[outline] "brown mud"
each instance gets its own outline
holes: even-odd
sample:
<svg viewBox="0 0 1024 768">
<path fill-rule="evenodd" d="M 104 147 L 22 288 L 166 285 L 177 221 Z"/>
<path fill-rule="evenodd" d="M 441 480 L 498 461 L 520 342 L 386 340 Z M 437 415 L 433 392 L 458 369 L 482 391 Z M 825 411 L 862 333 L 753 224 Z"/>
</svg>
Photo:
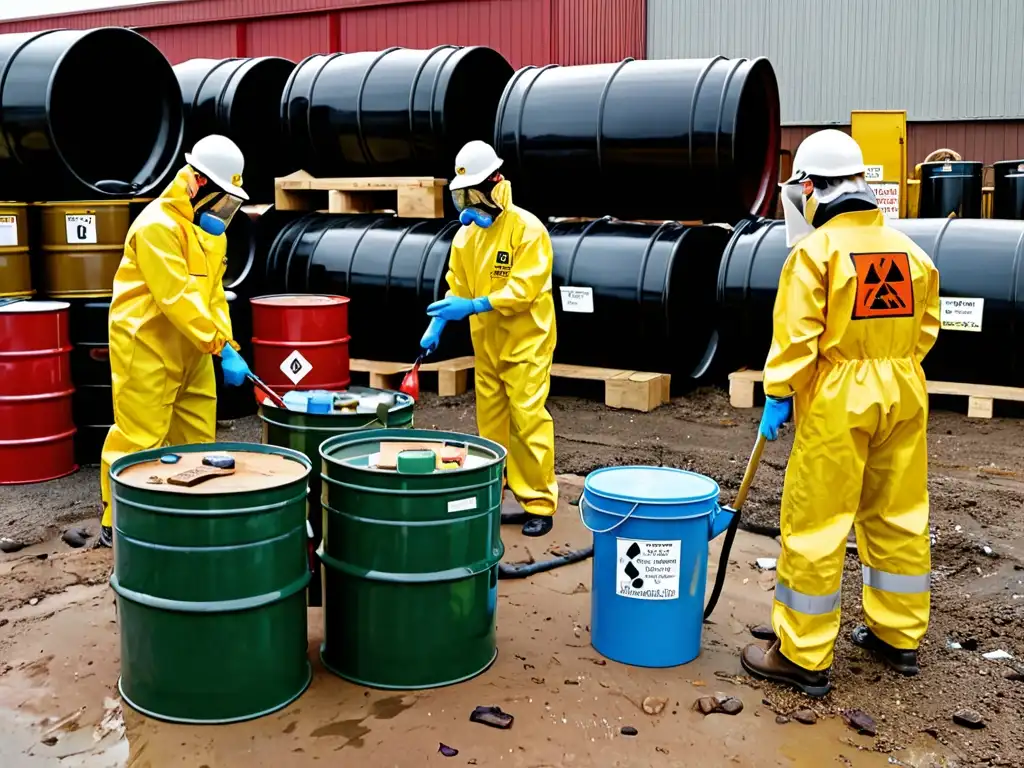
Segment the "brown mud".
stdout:
<svg viewBox="0 0 1024 768">
<path fill-rule="evenodd" d="M 725 593 L 705 636 L 702 657 L 683 668 L 656 670 L 595 663 L 598 656 L 589 645 L 589 561 L 522 581 L 500 582 L 499 659 L 489 672 L 460 686 L 403 696 L 357 688 L 319 671 L 309 692 L 290 708 L 257 722 L 213 729 L 165 725 L 121 709 L 116 692 L 119 648 L 112 595 L 105 583 L 111 568 L 108 551 L 71 550 L 58 536 L 71 523 L 98 531 L 97 470 L 89 467 L 68 478 L 36 486 L 0 488 L 0 535 L 30 544 L 19 553 L 0 555 L 0 766 L 292 766 L 360 763 L 369 767 L 442 765 L 547 766 L 949 766 L 1024 765 L 1024 665 L 985 660 L 981 653 L 1000 649 L 1024 658 L 1024 425 L 1014 420 L 971 421 L 955 413 L 934 411 L 930 423 L 930 481 L 934 567 L 932 623 L 921 653 L 922 675 L 900 678 L 851 645 L 846 637 L 859 618 L 859 570 L 855 553 L 848 556 L 834 692 L 818 703 L 742 676 L 736 653 L 750 638 L 745 627 L 768 620 L 773 576 L 753 569 L 755 557 L 778 555 L 774 536 L 790 436 L 768 447 L 744 514 L 746 527 L 764 535 L 742 534 L 737 540 Z M 556 396 L 549 405 L 556 422 L 558 472 L 579 476 L 601 466 L 630 463 L 677 465 L 717 479 L 727 502 L 736 491 L 755 435 L 760 410 L 732 410 L 724 393 L 711 390 L 680 398 L 650 414 L 610 410 L 596 402 Z M 507 560 L 543 559 L 546 548 L 587 542 L 573 507 L 564 505 L 550 540 L 527 540 L 506 527 Z M 475 432 L 472 395 L 441 400 L 426 395 L 416 417 L 417 426 Z M 745 704 L 740 715 L 701 715 L 690 708 L 696 698 L 718 692 L 736 696 Z M 478 704 L 496 704 L 517 717 L 512 728 L 504 732 L 469 722 L 469 712 Z M 863 709 L 877 724 L 877 737 L 858 735 L 842 722 L 842 710 Z M 221 440 L 259 440 L 259 423 L 254 417 L 223 426 Z M 966 707 L 980 713 L 986 728 L 974 732 L 952 722 L 953 714 Z M 809 705 L 821 717 L 813 726 L 775 721 Z M 314 657 L 321 633 L 319 612 L 310 610 L 310 654 Z M 645 714 L 641 702 L 648 696 L 670 699 L 659 715 Z M 563 502 L 578 496 L 579 477 L 562 481 Z M 460 750 L 454 759 L 437 753 L 439 742 Z M 637 728 L 638 736 L 622 736 L 625 724 Z"/>
</svg>

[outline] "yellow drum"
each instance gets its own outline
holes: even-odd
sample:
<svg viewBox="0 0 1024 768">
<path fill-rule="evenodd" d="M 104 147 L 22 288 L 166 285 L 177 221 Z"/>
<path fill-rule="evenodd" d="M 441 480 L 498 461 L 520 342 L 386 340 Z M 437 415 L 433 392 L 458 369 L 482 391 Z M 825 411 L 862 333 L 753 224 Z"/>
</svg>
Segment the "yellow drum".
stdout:
<svg viewBox="0 0 1024 768">
<path fill-rule="evenodd" d="M 14 298 L 29 297 L 33 295 L 30 258 L 28 211 L 26 203 L 10 202 L 0 202 L 0 298 Z"/>
<path fill-rule="evenodd" d="M 42 293 L 54 298 L 103 298 L 112 295 L 113 279 L 123 253 L 124 244 L 131 219 L 131 202 L 125 200 L 96 202 L 47 202 L 38 204 L 41 210 L 41 247 L 44 265 Z"/>
</svg>

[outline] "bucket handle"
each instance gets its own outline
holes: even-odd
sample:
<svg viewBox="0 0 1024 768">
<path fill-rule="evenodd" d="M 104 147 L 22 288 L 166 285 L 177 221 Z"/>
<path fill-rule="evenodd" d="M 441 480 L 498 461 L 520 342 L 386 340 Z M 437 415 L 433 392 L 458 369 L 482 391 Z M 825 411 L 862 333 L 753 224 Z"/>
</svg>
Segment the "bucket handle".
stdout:
<svg viewBox="0 0 1024 768">
<path fill-rule="evenodd" d="M 598 507 L 581 495 L 577 503 L 581 522 L 592 534 L 601 534 L 610 533 L 627 521 L 640 506 L 640 502 L 635 502 L 629 512 L 610 527 L 603 530 L 599 530 L 591 528 L 584 519 L 583 510 L 584 501 L 592 510 L 614 517 L 616 513 L 612 513 Z"/>
</svg>

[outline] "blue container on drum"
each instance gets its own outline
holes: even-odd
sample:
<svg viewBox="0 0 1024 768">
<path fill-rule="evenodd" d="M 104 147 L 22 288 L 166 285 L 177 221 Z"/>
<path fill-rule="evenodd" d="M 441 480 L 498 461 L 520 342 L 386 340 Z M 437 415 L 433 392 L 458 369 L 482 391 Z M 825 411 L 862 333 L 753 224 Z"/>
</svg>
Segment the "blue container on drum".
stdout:
<svg viewBox="0 0 1024 768">
<path fill-rule="evenodd" d="M 591 597 L 591 635 L 593 647 L 605 657 L 626 664 L 647 667 L 670 667 L 687 663 L 699 656 L 702 633 L 709 541 L 726 530 L 735 513 L 718 505 L 719 487 L 715 481 L 700 474 L 667 467 L 622 466 L 599 469 L 587 475 L 579 506 L 584 525 L 595 535 Z"/>
</svg>

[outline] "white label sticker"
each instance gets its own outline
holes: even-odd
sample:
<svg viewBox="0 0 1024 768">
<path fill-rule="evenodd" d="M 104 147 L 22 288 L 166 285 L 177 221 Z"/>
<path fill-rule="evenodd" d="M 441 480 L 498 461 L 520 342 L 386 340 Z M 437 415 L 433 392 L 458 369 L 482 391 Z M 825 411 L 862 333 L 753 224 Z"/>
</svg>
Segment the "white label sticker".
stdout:
<svg viewBox="0 0 1024 768">
<path fill-rule="evenodd" d="M 984 298 L 952 298 L 940 297 L 940 326 L 942 330 L 952 330 L 976 332 L 981 332 L 984 304 Z"/>
<path fill-rule="evenodd" d="M 865 168 L 865 180 L 869 182 L 882 181 L 884 177 L 883 174 L 883 165 L 867 165 Z"/>
<path fill-rule="evenodd" d="M 875 196 L 880 209 L 886 217 L 896 219 L 900 218 L 900 213 L 899 209 L 900 201 L 900 187 L 898 183 L 875 183 L 870 185 Z"/>
<path fill-rule="evenodd" d="M 68 244 L 97 244 L 96 218 L 94 214 L 66 214 L 66 240 Z"/>
<path fill-rule="evenodd" d="M 594 313 L 593 290 L 591 287 L 580 287 L 560 286 L 563 312 L 590 313 Z"/>
<path fill-rule="evenodd" d="M 295 385 L 299 384 L 313 368 L 309 361 L 305 358 L 296 350 L 289 354 L 279 367 L 283 374 Z"/>
<path fill-rule="evenodd" d="M 5 247 L 18 246 L 18 232 L 17 217 L 13 216 L 0 216 L 0 246 Z"/>
<path fill-rule="evenodd" d="M 679 598 L 681 540 L 666 540 L 658 541 L 617 538 L 616 594 L 624 597 L 647 600 L 670 600 Z"/>
<path fill-rule="evenodd" d="M 477 497 L 472 497 L 448 502 L 447 507 L 448 513 L 462 512 L 472 510 L 477 508 Z"/>
</svg>

